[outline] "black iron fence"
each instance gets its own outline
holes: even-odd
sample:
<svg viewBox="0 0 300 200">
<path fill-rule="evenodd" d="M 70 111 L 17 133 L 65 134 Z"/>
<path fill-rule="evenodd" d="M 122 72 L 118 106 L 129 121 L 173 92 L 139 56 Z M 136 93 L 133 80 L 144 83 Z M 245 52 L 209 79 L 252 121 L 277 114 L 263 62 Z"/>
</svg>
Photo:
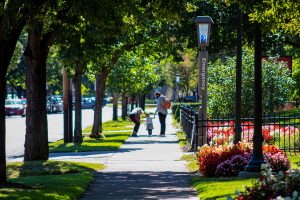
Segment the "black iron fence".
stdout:
<svg viewBox="0 0 300 200">
<path fill-rule="evenodd" d="M 233 143 L 234 138 L 235 120 L 231 117 L 219 119 L 203 119 L 203 117 L 198 115 L 198 111 L 186 106 L 181 106 L 180 111 L 180 122 L 184 132 L 185 132 L 193 150 L 197 149 L 198 144 L 219 145 Z M 265 143 L 272 144 L 287 152 L 300 152 L 300 113 L 281 112 L 268 117 L 264 117 L 263 120 L 262 132 Z M 242 130 L 241 135 L 242 141 L 248 142 L 252 142 L 254 130 L 254 118 L 242 118 L 241 128 Z"/>
</svg>

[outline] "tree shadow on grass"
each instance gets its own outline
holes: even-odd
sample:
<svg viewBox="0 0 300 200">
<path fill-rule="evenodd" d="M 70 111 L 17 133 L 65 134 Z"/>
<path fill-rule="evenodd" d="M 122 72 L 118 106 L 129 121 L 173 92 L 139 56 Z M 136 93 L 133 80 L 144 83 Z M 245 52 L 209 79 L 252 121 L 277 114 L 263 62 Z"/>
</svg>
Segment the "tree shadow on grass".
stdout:
<svg viewBox="0 0 300 200">
<path fill-rule="evenodd" d="M 166 141 L 160 140 L 162 141 L 154 140 L 142 140 L 138 141 L 126 141 L 126 144 L 175 144 L 178 142 L 174 141 Z"/>
<path fill-rule="evenodd" d="M 16 183 L 21 183 L 29 186 L 32 188 L 14 188 L 4 189 L 6 188 L 0 190 L 1 194 L 1 199 L 78 199 L 91 180 L 91 178 L 87 176 L 83 173 L 77 174 L 65 174 L 58 176 L 49 175 L 45 176 L 28 176 L 11 180 Z"/>
<path fill-rule="evenodd" d="M 13 178 L 33 176 L 57 175 L 66 174 L 73 174 L 81 172 L 84 169 L 89 171 L 91 169 L 82 166 L 72 165 L 66 162 L 50 161 L 29 161 L 31 162 L 13 163 L 9 164 L 8 167 L 8 177 Z"/>
</svg>

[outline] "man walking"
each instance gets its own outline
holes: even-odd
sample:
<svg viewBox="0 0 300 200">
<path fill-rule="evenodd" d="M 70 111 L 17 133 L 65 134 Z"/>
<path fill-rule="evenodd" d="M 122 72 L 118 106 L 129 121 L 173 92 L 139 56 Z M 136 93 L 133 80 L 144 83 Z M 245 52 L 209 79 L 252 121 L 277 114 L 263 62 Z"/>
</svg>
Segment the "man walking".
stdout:
<svg viewBox="0 0 300 200">
<path fill-rule="evenodd" d="M 159 92 L 155 92 L 154 95 L 157 100 L 157 108 L 154 115 L 155 117 L 156 113 L 158 113 L 159 119 L 161 126 L 160 136 L 163 137 L 165 137 L 166 125 L 166 117 L 168 113 L 167 109 L 165 109 L 163 105 L 165 100 L 165 96 L 161 95 L 161 93 Z"/>
</svg>

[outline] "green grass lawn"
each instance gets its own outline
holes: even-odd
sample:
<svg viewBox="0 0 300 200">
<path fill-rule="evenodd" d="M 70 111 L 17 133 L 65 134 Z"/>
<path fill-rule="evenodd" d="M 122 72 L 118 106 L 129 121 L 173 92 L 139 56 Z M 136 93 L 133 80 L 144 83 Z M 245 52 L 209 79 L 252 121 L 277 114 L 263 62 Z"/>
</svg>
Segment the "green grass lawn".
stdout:
<svg viewBox="0 0 300 200">
<path fill-rule="evenodd" d="M 0 199 L 9 199 L 13 200 L 17 199 L 44 200 L 56 200 L 78 199 L 84 192 L 93 179 L 93 172 L 103 169 L 104 165 L 101 164 L 89 163 L 61 162 L 57 161 L 34 161 L 36 162 L 16 163 L 9 163 L 7 167 L 8 171 L 8 181 L 15 184 L 12 184 L 0 187 Z"/>
<path fill-rule="evenodd" d="M 227 199 L 227 195 L 228 196 L 234 197 L 237 190 L 242 191 L 246 185 L 251 186 L 254 182 L 257 179 L 241 179 L 237 177 L 215 178 L 198 177 L 194 177 L 192 180 L 193 185 L 197 191 L 200 200 L 201 199 Z"/>
<path fill-rule="evenodd" d="M 287 153 L 287 156 L 291 164 L 291 168 L 294 169 L 300 169 L 300 153 Z"/>
<path fill-rule="evenodd" d="M 119 120 L 120 121 L 113 122 L 115 121 L 110 121 L 103 123 L 103 132 L 105 136 L 105 138 L 96 138 L 84 137 L 83 139 L 83 143 L 81 144 L 76 144 L 70 143 L 64 144 L 64 141 L 62 140 L 57 141 L 49 144 L 49 152 L 75 152 L 98 151 L 114 151 L 118 149 L 126 140 L 130 135 L 132 131 L 133 124 L 132 122 Z M 86 128 L 88 129 L 83 130 L 83 132 L 89 132 L 91 131 L 91 127 Z M 111 131 L 119 131 L 117 130 L 122 130 L 119 132 L 108 132 Z"/>
<path fill-rule="evenodd" d="M 276 117 L 280 116 L 282 119 L 280 120 L 276 120 L 277 123 L 282 124 L 289 123 L 296 124 L 300 123 L 300 108 L 295 108 L 285 111 L 280 111 L 275 114 Z M 290 119 L 290 122 L 287 118 L 285 123 L 283 119 L 284 117 L 285 117 L 291 117 L 296 119 Z"/>
<path fill-rule="evenodd" d="M 102 124 L 103 132 L 111 131 L 122 130 L 132 130 L 134 125 L 133 122 L 131 122 L 128 120 L 123 121 L 120 117 L 118 120 L 119 121 L 109 121 L 105 122 Z M 90 133 L 92 129 L 92 126 L 89 126 L 84 129 L 83 130 L 84 133 Z"/>
</svg>

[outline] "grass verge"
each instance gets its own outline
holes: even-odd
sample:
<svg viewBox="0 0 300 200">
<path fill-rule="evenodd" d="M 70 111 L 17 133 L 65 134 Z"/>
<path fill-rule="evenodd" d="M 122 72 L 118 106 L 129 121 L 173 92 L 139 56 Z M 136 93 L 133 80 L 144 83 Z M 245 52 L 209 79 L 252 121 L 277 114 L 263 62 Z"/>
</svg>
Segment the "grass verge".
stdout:
<svg viewBox="0 0 300 200">
<path fill-rule="evenodd" d="M 242 179 L 237 177 L 215 178 L 197 177 L 193 177 L 192 182 L 193 186 L 196 188 L 198 195 L 199 199 L 227 199 L 228 196 L 235 197 L 235 192 L 239 190 L 239 191 L 244 190 L 245 185 L 249 186 L 253 185 L 253 184 L 256 179 Z"/>
<path fill-rule="evenodd" d="M 102 126 L 103 132 L 111 131 L 126 130 L 131 130 L 133 127 L 134 126 L 133 123 L 128 120 L 123 121 L 120 117 L 118 120 L 119 121 L 108 121 L 103 123 Z M 92 130 L 92 126 L 89 126 L 82 130 L 85 133 L 90 133 Z"/>
<path fill-rule="evenodd" d="M 78 199 L 84 192 L 93 179 L 93 172 L 103 169 L 104 165 L 92 163 L 58 162 L 60 161 L 34 161 L 36 162 L 16 163 L 9 163 L 7 167 L 8 171 L 8 181 L 11 183 L 10 186 L 0 187 L 0 199 L 6 199 L 4 200 L 12 199 L 51 200 L 61 200 Z"/>
<path fill-rule="evenodd" d="M 120 147 L 126 140 L 130 135 L 132 131 L 131 131 L 133 122 L 125 121 L 119 119 L 119 121 L 110 121 L 103 123 L 103 130 L 105 137 L 106 138 L 96 138 L 84 137 L 83 139 L 83 143 L 81 144 L 76 144 L 70 143 L 64 144 L 64 141 L 62 140 L 57 141 L 49 144 L 49 152 L 53 153 L 56 152 L 76 152 L 99 151 L 114 151 L 120 148 Z M 90 132 L 90 127 L 86 128 L 88 129 L 83 130 L 83 132 Z M 111 131 L 115 131 L 117 130 L 122 130 L 119 132 L 108 132 Z"/>
<path fill-rule="evenodd" d="M 294 169 L 300 169 L 300 153 L 286 153 L 289 160 L 291 164 L 291 168 Z"/>
<path fill-rule="evenodd" d="M 280 124 L 284 124 L 289 123 L 296 124 L 300 122 L 300 108 L 292 108 L 294 109 L 290 109 L 286 111 L 280 111 L 275 114 L 277 118 L 279 115 L 281 119 L 282 120 L 276 120 L 276 122 Z M 289 119 L 284 120 L 282 119 L 286 117 L 291 117 L 294 119 L 287 120 Z"/>
</svg>

